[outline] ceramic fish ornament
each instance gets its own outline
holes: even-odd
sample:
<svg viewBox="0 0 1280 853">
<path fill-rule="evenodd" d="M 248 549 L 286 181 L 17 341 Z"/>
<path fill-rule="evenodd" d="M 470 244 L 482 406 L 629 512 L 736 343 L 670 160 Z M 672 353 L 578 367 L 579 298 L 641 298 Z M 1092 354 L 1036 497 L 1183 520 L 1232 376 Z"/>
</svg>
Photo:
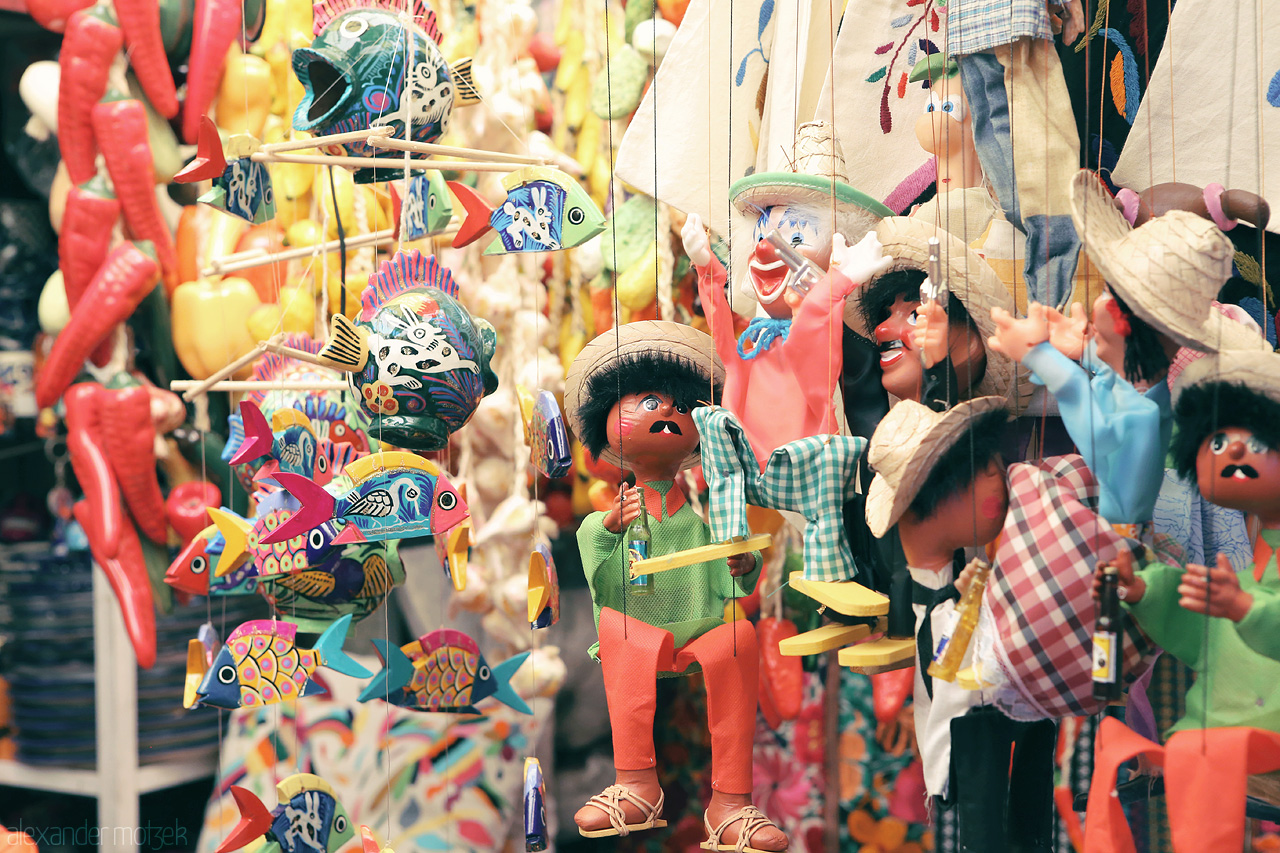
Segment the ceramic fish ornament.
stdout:
<svg viewBox="0 0 1280 853">
<path fill-rule="evenodd" d="M 361 693 L 360 700 L 383 699 L 397 706 L 432 712 L 476 713 L 475 704 L 491 696 L 521 713 L 532 714 L 532 710 L 508 683 L 530 653 L 523 651 L 491 669 L 473 638 L 462 632 L 451 629 L 438 629 L 397 649 L 380 639 L 373 642 L 384 662 L 383 668 Z"/>
<path fill-rule="evenodd" d="M 355 836 L 354 825 L 329 784 L 316 775 L 298 773 L 281 780 L 277 785 L 277 805 L 271 812 L 250 790 L 234 785 L 230 790 L 240 814 L 239 822 L 215 852 L 226 853 L 246 847 L 259 838 L 265 838 L 267 844 L 258 848 L 258 853 L 339 853 Z"/>
<path fill-rule="evenodd" d="M 354 484 L 338 497 L 304 477 L 282 473 L 277 475 L 278 482 L 300 503 L 300 508 L 261 541 L 265 544 L 292 541 L 327 522 L 333 521 L 340 530 L 333 544 L 418 537 L 443 533 L 469 517 L 469 509 L 455 488 L 436 464 L 414 454 L 400 451 L 386 451 L 366 456 L 349 464 L 344 473 Z"/>
<path fill-rule="evenodd" d="M 392 126 L 394 137 L 422 142 L 433 142 L 446 132 L 452 109 L 479 101 L 471 79 L 470 58 L 448 64 L 440 50 L 441 35 L 433 12 L 423 0 L 412 0 L 412 18 L 403 14 L 403 0 L 323 0 L 315 5 L 315 38 L 309 47 L 295 49 L 290 62 L 305 91 L 293 116 L 293 128 L 317 135 L 337 134 L 382 126 Z M 366 158 L 386 153 L 361 140 L 326 146 L 333 153 Z M 400 168 L 356 169 L 355 180 L 359 183 L 391 180 L 404 174 Z M 412 70 L 407 70 L 406 52 L 412 55 Z"/>
<path fill-rule="evenodd" d="M 370 828 L 362 825 L 360 828 L 361 838 L 361 849 L 362 853 L 394 853 L 394 850 L 389 846 L 381 846 Z"/>
<path fill-rule="evenodd" d="M 175 176 L 174 181 L 180 183 L 204 180 L 212 181 L 212 188 L 196 200 L 257 225 L 275 218 L 274 197 L 270 175 L 266 163 L 251 161 L 250 156 L 258 146 L 257 142 L 246 136 L 232 137 L 228 144 L 234 158 L 228 163 L 223 148 L 223 143 L 213 122 L 207 117 L 202 117 L 197 143 L 197 158 Z"/>
<path fill-rule="evenodd" d="M 206 528 L 194 537 L 169 566 L 163 580 L 177 592 L 198 596 L 253 594 L 257 589 L 256 570 L 247 552 L 241 554 L 236 565 L 227 573 L 218 577 L 217 573 L 225 546 L 225 541 L 215 524 Z"/>
<path fill-rule="evenodd" d="M 485 254 L 553 251 L 577 247 L 605 230 L 605 217 L 584 189 L 566 174 L 551 167 L 528 166 L 510 173 L 502 181 L 507 194 L 502 206 L 491 209 L 480 195 L 465 185 L 451 181 L 448 185 L 464 208 L 466 216 L 452 245 L 456 248 L 470 244 L 492 230 L 498 235 L 485 250 Z"/>
<path fill-rule="evenodd" d="M 567 474 L 572 464 L 572 458 L 566 426 L 560 409 L 553 394 L 543 390 L 534 395 L 519 385 L 517 390 L 520 401 L 525 430 L 525 439 L 530 448 L 532 463 L 539 472 L 550 479 L 557 479 Z"/>
<path fill-rule="evenodd" d="M 466 575 L 470 550 L 474 543 L 475 538 L 473 521 L 468 517 L 444 533 L 435 536 L 434 541 L 437 557 L 456 591 L 460 592 L 466 590 Z M 466 483 L 459 485 L 459 495 L 465 504 L 466 498 Z"/>
<path fill-rule="evenodd" d="M 334 622 L 321 636 L 312 650 L 299 649 L 295 643 L 297 624 L 275 620 L 256 620 L 243 623 L 230 635 L 205 675 L 198 690 L 198 704 L 222 708 L 257 707 L 324 692 L 323 688 L 310 677 L 322 665 L 358 679 L 368 677 L 372 674 L 342 651 L 342 643 L 352 619 L 349 614 Z"/>
<path fill-rule="evenodd" d="M 410 182 L 407 195 L 400 201 L 398 184 L 394 182 L 387 185 L 391 188 L 393 206 L 398 205 L 400 241 L 412 241 L 443 232 L 448 228 L 453 214 L 452 199 L 442 174 L 438 171 L 434 170 L 416 175 Z"/>
<path fill-rule="evenodd" d="M 357 323 L 338 313 L 333 316 L 330 341 L 319 354 L 348 373 L 349 386 L 371 421 L 368 435 L 411 450 L 427 451 L 444 449 L 450 434 L 468 423 L 481 399 L 496 390 L 499 381 L 489 366 L 496 348 L 496 332 L 488 322 L 471 316 L 457 299 L 458 289 L 449 272 L 432 256 L 414 250 L 399 253 L 381 265 L 362 294 L 362 311 Z"/>
<path fill-rule="evenodd" d="M 220 645 L 217 632 L 211 623 L 205 623 L 199 628 L 197 638 L 189 640 L 188 646 L 187 669 L 185 678 L 183 708 L 189 710 L 197 705 L 199 689 Z"/>
<path fill-rule="evenodd" d="M 528 573 L 528 617 L 531 629 L 546 628 L 557 623 L 560 615 L 560 593 L 557 574 L 550 549 L 545 542 L 539 542 L 530 554 Z"/>
<path fill-rule="evenodd" d="M 539 760 L 533 757 L 526 757 L 523 771 L 523 793 L 525 836 L 525 850 L 529 853 L 536 853 L 547 849 L 547 833 L 545 801 L 545 782 Z"/>
</svg>

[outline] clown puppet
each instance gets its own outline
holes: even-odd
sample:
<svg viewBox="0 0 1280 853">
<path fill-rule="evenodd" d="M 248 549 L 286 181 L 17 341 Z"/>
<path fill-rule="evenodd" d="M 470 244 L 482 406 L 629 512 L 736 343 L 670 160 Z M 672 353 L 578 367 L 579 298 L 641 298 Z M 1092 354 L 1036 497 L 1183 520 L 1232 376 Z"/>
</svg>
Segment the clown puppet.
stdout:
<svg viewBox="0 0 1280 853">
<path fill-rule="evenodd" d="M 594 839 L 664 826 L 653 736 L 657 678 L 687 674 L 701 668 L 706 684 L 712 759 L 712 793 L 704 819 L 711 849 L 783 851 L 788 838 L 752 804 L 752 753 L 760 660 L 753 626 L 745 620 L 724 622 L 725 603 L 754 589 L 762 563 L 756 551 L 655 574 L 649 594 L 632 594 L 624 536 L 629 525 L 644 511 L 650 518 L 652 557 L 710 544 L 708 528 L 673 482 L 678 472 L 699 463 L 699 437 L 690 411 L 704 402 L 718 402 L 725 374 L 708 335 L 674 322 L 644 321 L 619 326 L 590 342 L 575 359 L 566 378 L 565 417 L 589 453 L 635 474 L 637 486 L 622 491 L 609 511 L 585 517 L 577 534 L 584 570 L 593 599 L 599 640 L 589 653 L 601 662 L 613 739 L 616 781 L 574 815 L 581 834 Z"/>
</svg>

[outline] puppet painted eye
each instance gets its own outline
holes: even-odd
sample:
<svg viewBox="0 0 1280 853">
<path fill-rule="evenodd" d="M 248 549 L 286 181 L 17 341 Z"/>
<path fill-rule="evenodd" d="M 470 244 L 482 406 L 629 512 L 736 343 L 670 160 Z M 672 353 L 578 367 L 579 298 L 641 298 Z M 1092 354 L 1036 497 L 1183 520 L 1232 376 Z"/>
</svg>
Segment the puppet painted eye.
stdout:
<svg viewBox="0 0 1280 853">
<path fill-rule="evenodd" d="M 965 106 L 959 95 L 952 95 L 941 103 L 940 109 L 954 119 L 958 121 L 963 121 L 965 114 Z"/>
<path fill-rule="evenodd" d="M 648 411 L 656 411 L 660 406 L 660 400 L 655 396 L 651 395 L 645 397 L 641 402 L 641 406 Z"/>
<path fill-rule="evenodd" d="M 928 102 L 925 106 L 924 111 L 926 113 L 931 113 L 941 109 L 942 101 L 936 93 L 931 93 Z"/>
<path fill-rule="evenodd" d="M 918 311 L 913 310 L 907 319 L 908 325 L 912 326 L 916 326 L 918 322 Z"/>
<path fill-rule="evenodd" d="M 191 563 L 191 572 L 194 574 L 201 574 L 207 569 L 207 560 L 202 556 L 196 556 Z"/>
<path fill-rule="evenodd" d="M 1255 436 L 1250 436 L 1246 441 L 1246 447 L 1249 452 L 1260 455 L 1267 453 L 1270 449 L 1267 445 Z"/>
<path fill-rule="evenodd" d="M 674 407 L 676 412 L 682 415 L 689 414 L 689 407 L 681 403 L 677 403 Z"/>
<path fill-rule="evenodd" d="M 1216 455 L 1221 454 L 1225 451 L 1229 443 L 1229 438 L 1225 432 L 1219 432 L 1214 434 L 1210 440 L 1209 446 L 1212 453 Z"/>
</svg>

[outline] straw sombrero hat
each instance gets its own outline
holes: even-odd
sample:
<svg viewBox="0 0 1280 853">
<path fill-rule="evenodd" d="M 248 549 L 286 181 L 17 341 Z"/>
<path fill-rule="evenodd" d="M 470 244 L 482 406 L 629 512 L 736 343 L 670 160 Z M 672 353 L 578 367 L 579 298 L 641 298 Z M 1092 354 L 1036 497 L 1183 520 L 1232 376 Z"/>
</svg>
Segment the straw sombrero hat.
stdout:
<svg viewBox="0 0 1280 853">
<path fill-rule="evenodd" d="M 875 230 L 885 254 L 894 260 L 887 272 L 907 270 L 928 272 L 928 239 L 935 237 L 939 240 L 940 259 L 949 289 L 965 307 L 982 337 L 984 343 L 997 330 L 991 315 L 991 308 L 1000 307 L 1014 314 L 1015 305 L 1012 297 L 992 267 L 978 254 L 953 235 L 922 219 L 907 217 L 889 217 L 880 222 Z M 987 368 L 983 379 L 975 389 L 978 396 L 1003 396 L 1019 411 L 1024 408 L 1033 389 L 1025 374 L 1020 378 L 1015 362 L 1007 356 L 987 348 Z M 870 283 L 854 289 L 846 301 L 844 319 L 850 329 L 868 339 L 874 339 L 874 331 L 866 328 L 861 305 L 862 295 Z"/>
<path fill-rule="evenodd" d="M 1207 353 L 1221 349 L 1254 350 L 1271 349 L 1261 334 L 1210 309 L 1210 304 L 1232 273 L 1235 246 L 1213 223 L 1188 211 L 1172 210 L 1135 229 L 1130 225 L 1097 175 L 1084 169 L 1072 180 L 1071 203 L 1073 222 L 1090 260 L 1097 266 L 1106 281 L 1137 316 L 1181 345 Z"/>
<path fill-rule="evenodd" d="M 1186 367 L 1175 382 L 1172 392 L 1172 401 L 1175 407 L 1181 394 L 1189 388 L 1220 382 L 1239 384 L 1280 404 L 1280 353 L 1255 350 L 1245 351 L 1222 351 L 1199 358 Z"/>
<path fill-rule="evenodd" d="M 869 529 L 876 538 L 883 537 L 907 509 L 929 477 L 938 458 L 957 443 L 978 415 L 1007 408 L 1007 401 L 1001 397 L 985 396 L 962 402 L 941 414 L 915 401 L 903 401 L 892 407 L 875 430 L 868 449 L 868 461 L 875 474 L 867 493 L 866 516 Z"/>
<path fill-rule="evenodd" d="M 707 394 L 711 394 L 713 382 L 717 393 L 725 382 L 725 372 L 710 335 L 683 324 L 669 321 L 647 320 L 625 324 L 599 335 L 584 347 L 571 364 L 565 380 L 564 412 L 568 425 L 579 439 L 583 434 L 582 411 L 592 379 L 631 357 L 641 354 L 653 355 L 687 367 L 707 377 Z M 600 460 L 615 465 L 622 465 L 618 454 L 607 447 L 600 455 Z M 700 450 L 695 449 L 681 465 L 685 468 L 692 467 L 700 462 Z"/>
<path fill-rule="evenodd" d="M 845 160 L 831 125 L 825 122 L 808 122 L 798 128 L 793 148 L 792 171 L 763 172 L 743 177 L 732 184 L 729 192 L 732 203 L 741 213 L 752 216 L 773 205 L 809 205 L 829 210 L 834 199 L 837 231 L 851 244 L 856 242 L 882 218 L 894 215 L 893 211 L 878 201 L 848 184 Z"/>
</svg>

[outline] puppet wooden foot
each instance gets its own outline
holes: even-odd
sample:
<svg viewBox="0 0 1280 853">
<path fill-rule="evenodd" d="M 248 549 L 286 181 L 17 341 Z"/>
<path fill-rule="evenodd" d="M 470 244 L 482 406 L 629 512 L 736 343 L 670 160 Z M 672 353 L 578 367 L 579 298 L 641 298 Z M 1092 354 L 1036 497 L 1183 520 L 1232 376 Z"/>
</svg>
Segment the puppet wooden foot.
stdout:
<svg viewBox="0 0 1280 853">
<path fill-rule="evenodd" d="M 841 649 L 838 655 L 839 664 L 855 671 L 870 675 L 914 666 L 916 653 L 916 642 L 914 638 L 897 639 L 885 637 L 876 640 Z"/>
<path fill-rule="evenodd" d="M 779 641 L 779 650 L 783 656 L 800 657 L 830 651 L 859 641 L 869 636 L 871 632 L 871 625 L 847 625 L 832 623 Z"/>
<path fill-rule="evenodd" d="M 658 790 L 656 803 L 652 803 L 626 785 L 616 784 L 607 787 L 601 794 L 593 796 L 584 807 L 575 814 L 575 821 L 583 837 L 592 838 L 627 835 L 632 832 L 667 826 L 665 821 L 660 818 L 664 803 L 664 794 L 656 783 L 656 773 L 654 773 L 654 786 Z"/>
<path fill-rule="evenodd" d="M 842 614 L 859 617 L 887 615 L 889 609 L 889 600 L 887 596 L 852 581 L 838 582 L 822 582 L 805 580 L 802 572 L 792 572 L 789 582 L 793 589 Z"/>
<path fill-rule="evenodd" d="M 714 851 L 741 851 L 745 853 L 777 853 L 787 850 L 789 843 L 785 834 L 757 808 L 748 802 L 744 805 L 738 805 L 733 801 L 740 798 L 713 790 L 713 798 L 704 816 L 704 825 L 709 838 L 700 845 L 702 849 Z M 744 799 L 750 795 L 740 795 Z M 713 828 L 713 818 L 717 821 Z"/>
</svg>

